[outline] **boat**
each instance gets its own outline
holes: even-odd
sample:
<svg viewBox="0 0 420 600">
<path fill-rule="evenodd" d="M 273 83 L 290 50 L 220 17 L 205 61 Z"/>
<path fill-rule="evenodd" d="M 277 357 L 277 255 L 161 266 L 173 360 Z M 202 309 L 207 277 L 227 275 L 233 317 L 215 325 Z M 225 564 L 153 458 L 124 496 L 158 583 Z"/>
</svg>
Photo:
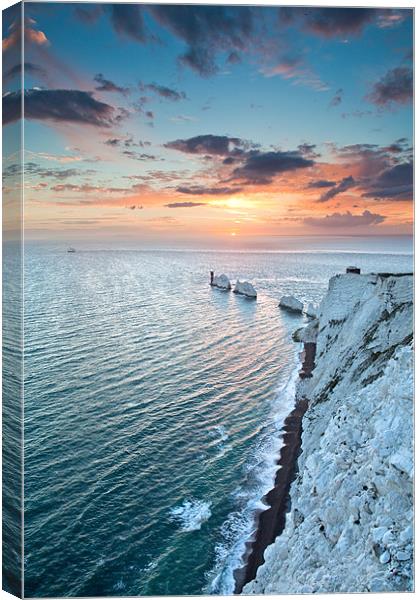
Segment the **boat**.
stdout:
<svg viewBox="0 0 420 600">
<path fill-rule="evenodd" d="M 76 252 L 75 248 L 71 247 L 69 247 L 67 251 L 69 253 L 74 253 Z"/>
</svg>

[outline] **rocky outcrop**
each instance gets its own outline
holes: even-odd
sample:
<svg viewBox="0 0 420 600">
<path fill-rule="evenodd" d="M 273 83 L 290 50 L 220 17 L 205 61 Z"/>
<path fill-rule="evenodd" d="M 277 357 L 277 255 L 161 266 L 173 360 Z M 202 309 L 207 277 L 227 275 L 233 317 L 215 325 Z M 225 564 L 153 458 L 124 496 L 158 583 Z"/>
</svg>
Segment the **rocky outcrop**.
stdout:
<svg viewBox="0 0 420 600">
<path fill-rule="evenodd" d="M 212 286 L 221 289 L 226 290 L 230 290 L 231 288 L 231 284 L 229 278 L 224 274 L 220 274 L 222 275 L 218 275 L 214 276 L 213 280 L 211 283 Z"/>
<path fill-rule="evenodd" d="M 292 335 L 293 341 L 305 343 L 306 342 L 316 342 L 318 334 L 319 325 L 319 321 L 314 319 L 307 326 L 297 329 Z"/>
<path fill-rule="evenodd" d="M 237 281 L 233 292 L 237 294 L 243 295 L 249 298 L 255 298 L 257 297 L 257 293 L 255 289 L 252 284 L 246 281 L 242 282 L 238 280 Z"/>
<path fill-rule="evenodd" d="M 291 312 L 300 313 L 302 313 L 303 309 L 303 304 L 293 296 L 282 296 L 279 303 L 279 307 L 280 307 L 287 310 Z"/>
<path fill-rule="evenodd" d="M 396 276 L 391 274 L 363 275 L 349 273 L 332 278 L 326 295 L 319 309 L 316 361 L 313 377 L 300 382 L 300 394 L 309 399 L 309 407 L 303 418 L 302 448 L 298 463 L 298 474 L 290 489 L 290 507 L 284 531 L 264 553 L 265 563 L 259 568 L 255 579 L 243 589 L 244 594 L 406 591 L 413 590 L 413 496 L 413 455 L 412 451 L 413 419 L 412 309 L 413 279 L 411 275 Z M 298 337 L 304 338 L 306 329 L 301 329 Z M 317 333 L 313 324 L 312 334 Z"/>
</svg>

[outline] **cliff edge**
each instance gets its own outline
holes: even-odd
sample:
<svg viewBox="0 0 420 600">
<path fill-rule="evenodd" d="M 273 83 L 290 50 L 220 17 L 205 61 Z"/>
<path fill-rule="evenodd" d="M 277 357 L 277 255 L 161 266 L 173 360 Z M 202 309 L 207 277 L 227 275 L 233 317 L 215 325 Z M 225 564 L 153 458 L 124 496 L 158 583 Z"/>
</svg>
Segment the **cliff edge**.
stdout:
<svg viewBox="0 0 420 600">
<path fill-rule="evenodd" d="M 383 274 L 361 275 L 349 273 L 331 278 L 326 296 L 320 305 L 317 332 L 316 366 L 312 378 L 299 383 L 298 394 L 309 399 L 309 407 L 303 419 L 302 448 L 298 463 L 298 474 L 291 487 L 290 498 L 291 504 L 284 531 L 264 553 L 265 563 L 259 568 L 255 579 L 244 587 L 243 594 L 408 591 L 413 590 L 413 366 L 412 362 L 413 314 L 413 278 L 411 274 Z M 317 324 L 310 323 L 312 339 Z"/>
</svg>

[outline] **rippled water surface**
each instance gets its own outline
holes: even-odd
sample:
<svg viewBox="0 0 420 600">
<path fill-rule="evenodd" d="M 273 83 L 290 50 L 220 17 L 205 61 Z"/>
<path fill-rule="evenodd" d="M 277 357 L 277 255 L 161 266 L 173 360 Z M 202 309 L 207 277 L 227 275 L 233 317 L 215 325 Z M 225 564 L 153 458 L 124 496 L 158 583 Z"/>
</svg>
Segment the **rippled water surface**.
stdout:
<svg viewBox="0 0 420 600">
<path fill-rule="evenodd" d="M 82 247 L 70 255 L 61 246 L 29 244 L 25 256 L 26 391 L 25 408 L 26 511 L 25 516 L 25 587 L 27 596 L 62 596 L 227 593 L 232 591 L 232 573 L 241 556 L 247 535 L 252 531 L 254 514 L 273 479 L 283 420 L 291 408 L 297 349 L 289 334 L 306 319 L 289 315 L 278 309 L 279 296 L 291 293 L 305 301 L 320 302 L 330 277 L 354 262 L 366 270 L 411 270 L 411 256 L 398 254 L 307 252 L 231 252 L 107 250 Z M 209 269 L 251 281 L 259 291 L 257 302 L 209 288 Z"/>
</svg>

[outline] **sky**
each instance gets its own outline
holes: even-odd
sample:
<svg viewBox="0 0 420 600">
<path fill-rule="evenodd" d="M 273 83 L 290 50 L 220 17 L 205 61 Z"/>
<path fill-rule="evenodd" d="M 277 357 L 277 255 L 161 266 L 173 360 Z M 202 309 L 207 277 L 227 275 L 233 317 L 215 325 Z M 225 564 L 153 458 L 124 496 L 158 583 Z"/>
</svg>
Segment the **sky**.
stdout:
<svg viewBox="0 0 420 600">
<path fill-rule="evenodd" d="M 143 244 L 203 243 L 211 245 L 284 236 L 389 235 L 411 234 L 413 214 L 412 101 L 413 74 L 412 11 L 407 9 L 278 7 L 67 3 L 29 3 L 24 3 L 24 40 L 25 233 L 27 238 L 53 240 L 132 240 Z M 3 12 L 3 135 L 8 152 L 4 159 L 4 194 L 13 196 L 18 170 L 15 143 L 21 111 L 19 49 L 22 39 L 18 9 Z"/>
</svg>

